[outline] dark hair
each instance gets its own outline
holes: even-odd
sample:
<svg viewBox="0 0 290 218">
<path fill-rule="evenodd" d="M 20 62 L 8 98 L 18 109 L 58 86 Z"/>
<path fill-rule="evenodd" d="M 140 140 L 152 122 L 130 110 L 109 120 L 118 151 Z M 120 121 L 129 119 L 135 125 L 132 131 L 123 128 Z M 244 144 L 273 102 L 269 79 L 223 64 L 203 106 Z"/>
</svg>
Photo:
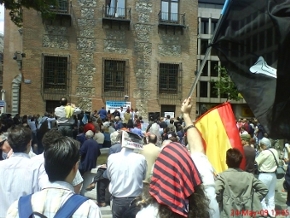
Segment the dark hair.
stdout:
<svg viewBox="0 0 290 218">
<path fill-rule="evenodd" d="M 127 128 L 134 128 L 133 121 L 132 119 L 129 119 L 127 124 Z"/>
<path fill-rule="evenodd" d="M 60 99 L 60 105 L 65 106 L 67 105 L 67 99 L 64 97 Z"/>
<path fill-rule="evenodd" d="M 98 132 L 100 131 L 100 128 L 98 124 L 94 125 L 95 127 L 95 131 Z"/>
<path fill-rule="evenodd" d="M 157 142 L 157 136 L 154 134 L 150 134 L 148 138 L 148 142 L 151 143 L 156 144 Z"/>
<path fill-rule="evenodd" d="M 22 118 L 22 124 L 28 123 L 28 119 L 27 115 L 24 115 Z"/>
<path fill-rule="evenodd" d="M 209 201 L 205 194 L 204 190 L 203 185 L 199 185 L 195 187 L 195 190 L 193 194 L 188 198 L 189 202 L 189 208 L 188 217 L 193 218 L 208 218 L 209 216 L 209 212 L 208 214 L 209 208 Z M 169 207 L 165 205 L 159 204 L 158 203 L 152 196 L 151 196 L 146 199 L 147 200 L 139 201 L 138 203 L 142 209 L 142 207 L 144 207 L 148 206 L 150 204 L 158 204 L 159 210 L 158 214 L 160 218 L 169 218 L 167 217 L 174 218 L 182 218 L 184 217 L 171 211 Z"/>
<path fill-rule="evenodd" d="M 63 137 L 56 140 L 54 141 L 44 153 L 45 162 L 44 166 L 50 182 L 59 181 L 64 181 L 71 171 L 72 169 L 78 161 L 79 159 L 79 142 L 71 138 L 67 137 Z"/>
<path fill-rule="evenodd" d="M 239 150 L 235 148 L 230 148 L 232 149 L 227 150 L 226 155 L 226 164 L 227 164 L 229 168 L 239 168 L 240 164 L 242 160 L 243 156 Z"/>
<path fill-rule="evenodd" d="M 170 124 L 173 124 L 174 123 L 174 119 L 171 119 L 170 122 Z"/>
<path fill-rule="evenodd" d="M 42 137 L 42 142 L 44 150 L 44 151 L 50 148 L 51 145 L 55 143 L 61 138 L 63 137 L 63 136 L 60 131 L 59 131 L 56 129 L 52 129 L 50 130 L 44 134 L 43 139 Z"/>
<path fill-rule="evenodd" d="M 20 125 L 16 125 L 18 126 L 12 126 L 12 127 L 8 129 L 8 142 L 11 147 L 15 153 L 18 152 L 26 152 L 28 143 L 31 141 L 32 137 L 32 131 L 28 127 Z"/>
</svg>

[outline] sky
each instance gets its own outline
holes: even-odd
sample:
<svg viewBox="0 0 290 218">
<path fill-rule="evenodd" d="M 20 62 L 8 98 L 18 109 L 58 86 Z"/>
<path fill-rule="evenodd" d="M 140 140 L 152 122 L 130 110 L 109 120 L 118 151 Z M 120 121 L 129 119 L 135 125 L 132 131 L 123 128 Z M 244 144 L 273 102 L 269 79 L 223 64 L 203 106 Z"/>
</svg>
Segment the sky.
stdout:
<svg viewBox="0 0 290 218">
<path fill-rule="evenodd" d="M 2 5 L 0 5 L 0 33 L 4 34 L 4 6 Z"/>
</svg>

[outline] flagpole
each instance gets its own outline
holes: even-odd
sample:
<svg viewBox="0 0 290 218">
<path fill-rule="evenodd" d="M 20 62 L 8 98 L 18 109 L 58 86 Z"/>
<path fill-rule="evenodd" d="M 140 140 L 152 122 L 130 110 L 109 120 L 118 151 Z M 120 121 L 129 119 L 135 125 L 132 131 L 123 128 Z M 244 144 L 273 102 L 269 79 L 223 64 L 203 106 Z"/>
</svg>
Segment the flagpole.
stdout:
<svg viewBox="0 0 290 218">
<path fill-rule="evenodd" d="M 221 21 L 224 14 L 225 14 L 226 10 L 228 7 L 228 5 L 231 0 L 226 0 L 226 1 L 223 7 L 220 17 L 218 21 L 217 26 L 214 32 L 212 37 L 208 48 L 207 49 L 204 57 L 201 64 L 194 81 L 189 93 L 188 97 L 191 97 L 194 91 L 202 73 L 202 71 L 210 54 L 212 48 L 211 44 L 212 44 L 221 25 Z"/>
</svg>

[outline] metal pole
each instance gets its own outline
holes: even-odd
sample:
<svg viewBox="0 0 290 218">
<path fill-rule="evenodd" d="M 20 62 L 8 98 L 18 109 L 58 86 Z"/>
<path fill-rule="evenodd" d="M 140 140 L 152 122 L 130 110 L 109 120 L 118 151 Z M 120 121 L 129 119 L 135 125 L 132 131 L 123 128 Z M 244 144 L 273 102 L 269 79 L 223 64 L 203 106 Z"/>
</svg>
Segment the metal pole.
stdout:
<svg viewBox="0 0 290 218">
<path fill-rule="evenodd" d="M 203 69 L 205 65 L 209 55 L 210 55 L 211 49 L 212 47 L 211 46 L 207 48 L 205 55 L 200 67 L 196 76 L 193 84 L 190 90 L 188 97 L 191 97 L 194 91 L 199 80 Z"/>
</svg>

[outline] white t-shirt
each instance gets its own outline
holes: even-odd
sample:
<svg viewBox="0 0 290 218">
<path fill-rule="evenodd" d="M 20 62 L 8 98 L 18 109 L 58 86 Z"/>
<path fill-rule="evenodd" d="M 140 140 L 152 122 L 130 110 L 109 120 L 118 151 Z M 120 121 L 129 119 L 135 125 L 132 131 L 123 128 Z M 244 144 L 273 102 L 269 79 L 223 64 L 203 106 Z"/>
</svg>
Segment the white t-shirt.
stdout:
<svg viewBox="0 0 290 218">
<path fill-rule="evenodd" d="M 151 204 L 149 205 L 145 208 L 144 208 L 137 213 L 136 218 L 159 218 L 158 211 L 158 204 Z"/>
<path fill-rule="evenodd" d="M 197 152 L 193 154 L 192 153 L 191 157 L 195 164 L 197 169 L 199 172 L 205 189 L 205 193 L 210 201 L 209 208 L 210 218 L 218 218 L 220 217 L 219 206 L 216 200 L 215 186 L 214 173 L 214 169 L 205 154 L 200 152 Z"/>
</svg>

